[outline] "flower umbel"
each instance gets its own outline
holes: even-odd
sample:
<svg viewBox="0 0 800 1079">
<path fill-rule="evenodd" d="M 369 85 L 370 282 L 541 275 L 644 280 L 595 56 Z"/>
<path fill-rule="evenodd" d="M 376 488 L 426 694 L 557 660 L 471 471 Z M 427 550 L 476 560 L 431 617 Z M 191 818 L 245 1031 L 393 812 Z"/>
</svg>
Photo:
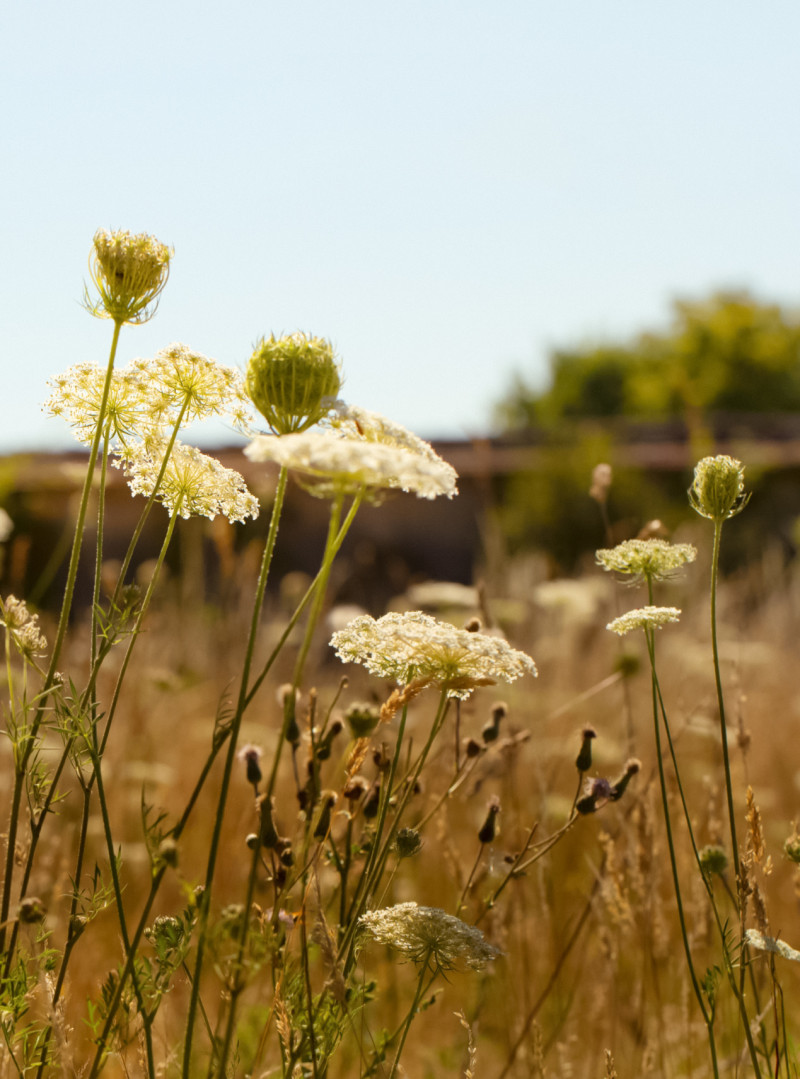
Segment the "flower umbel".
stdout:
<svg viewBox="0 0 800 1079">
<path fill-rule="evenodd" d="M 673 607 L 644 606 L 645 607 L 629 611 L 607 624 L 606 628 L 619 635 L 623 635 L 635 629 L 654 629 L 673 622 L 677 622 L 681 613 L 680 609 Z"/>
<path fill-rule="evenodd" d="M 413 681 L 435 684 L 446 690 L 449 696 L 466 699 L 476 687 L 494 684 L 498 678 L 511 682 L 525 674 L 537 675 L 536 666 L 529 656 L 512 648 L 502 639 L 459 629 L 420 612 L 390 613 L 377 620 L 367 615 L 358 617 L 331 637 L 331 644 L 342 661 L 361 663 L 373 674 L 407 685 Z"/>
<path fill-rule="evenodd" d="M 331 343 L 325 339 L 298 332 L 287 336 L 264 338 L 259 342 L 249 361 L 246 379 L 247 393 L 274 433 L 280 435 L 303 431 L 323 418 L 341 388 L 341 376 Z"/>
<path fill-rule="evenodd" d="M 637 580 L 654 581 L 665 580 L 673 575 L 682 565 L 694 561 L 697 555 L 697 549 L 692 544 L 673 544 L 664 540 L 655 539 L 633 539 L 625 541 L 610 549 L 601 549 L 596 552 L 596 561 L 606 570 L 631 575 Z"/>
<path fill-rule="evenodd" d="M 437 908 L 419 906 L 411 901 L 390 907 L 372 911 L 360 917 L 359 924 L 375 941 L 389 945 L 414 962 L 430 964 L 438 970 L 449 970 L 463 964 L 473 969 L 480 969 L 503 953 L 487 942 L 480 930 Z"/>
<path fill-rule="evenodd" d="M 750 495 L 744 493 L 744 466 L 741 462 L 726 455 L 703 458 L 695 467 L 693 483 L 688 492 L 689 501 L 697 513 L 719 523 L 741 512 L 749 500 Z"/>
<path fill-rule="evenodd" d="M 351 424 L 277 437 L 260 435 L 244 451 L 254 461 L 273 461 L 301 474 L 310 493 L 323 498 L 338 494 L 349 495 L 366 488 L 367 496 L 374 502 L 385 489 L 400 489 L 430 500 L 444 494 L 451 498 L 456 492 L 456 474 L 454 469 L 439 457 L 431 447 L 406 429 L 359 410 L 362 417 L 372 417 L 394 431 L 394 439 L 371 437 L 376 428 Z"/>
<path fill-rule="evenodd" d="M 85 306 L 96 317 L 112 319 L 116 322 L 140 324 L 149 320 L 155 312 L 157 299 L 166 284 L 173 250 L 146 233 L 133 235 L 128 231 L 99 229 L 95 235 L 89 262 L 90 275 L 100 297 L 94 302 L 85 289 Z"/>
<path fill-rule="evenodd" d="M 49 382 L 54 391 L 43 405 L 43 410 L 51 415 L 62 416 L 73 429 L 76 438 L 84 444 L 91 445 L 95 433 L 101 405 L 106 372 L 96 364 L 84 362 L 73 366 Z M 141 438 L 146 428 L 152 424 L 152 404 L 148 392 L 148 386 L 136 368 L 126 368 L 112 373 L 104 418 L 104 422 L 110 441 L 124 446 L 132 438 Z"/>
<path fill-rule="evenodd" d="M 134 361 L 132 366 L 148 387 L 154 416 L 161 422 L 173 422 L 181 413 L 183 425 L 213 416 L 223 415 L 229 417 L 237 429 L 247 434 L 252 434 L 252 415 L 242 376 L 238 371 L 192 350 L 185 344 L 175 343 L 162 350 L 152 359 Z"/>
<path fill-rule="evenodd" d="M 206 455 L 196 448 L 176 442 L 171 451 L 164 475 L 156 488 L 166 446 L 160 442 L 144 442 L 131 448 L 124 466 L 131 492 L 149 497 L 155 492 L 157 499 L 163 503 L 171 515 L 177 514 L 185 518 L 195 515 L 202 515 L 212 519 L 221 513 L 233 521 L 243 521 L 248 517 L 257 518 L 259 510 L 259 502 L 248 490 L 240 474 L 221 465 L 216 459 Z"/>
</svg>

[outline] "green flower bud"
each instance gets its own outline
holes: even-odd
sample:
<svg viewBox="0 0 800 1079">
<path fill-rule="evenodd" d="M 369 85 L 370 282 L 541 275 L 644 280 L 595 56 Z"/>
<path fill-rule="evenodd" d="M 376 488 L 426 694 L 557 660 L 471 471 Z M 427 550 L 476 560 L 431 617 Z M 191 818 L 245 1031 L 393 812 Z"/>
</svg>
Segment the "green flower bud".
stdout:
<svg viewBox="0 0 800 1079">
<path fill-rule="evenodd" d="M 100 229 L 95 235 L 89 262 L 90 276 L 99 294 L 99 299 L 93 301 L 85 289 L 85 306 L 96 317 L 109 318 L 120 324 L 126 323 L 143 324 L 155 314 L 157 299 L 166 284 L 173 250 L 146 233 L 132 235 L 129 231 Z"/>
<path fill-rule="evenodd" d="M 303 431 L 320 421 L 327 413 L 341 386 L 340 369 L 335 360 L 333 346 L 326 340 L 299 332 L 279 338 L 261 339 L 250 359 L 246 379 L 247 392 L 273 432 L 279 435 Z"/>
<path fill-rule="evenodd" d="M 719 523 L 737 514 L 745 507 L 750 496 L 744 494 L 744 467 L 741 462 L 725 455 L 703 458 L 696 466 L 692 485 L 688 492 L 689 501 L 698 514 Z"/>
<path fill-rule="evenodd" d="M 378 725 L 380 718 L 380 713 L 379 709 L 368 704 L 353 704 L 345 714 L 345 719 L 354 738 L 368 738 Z"/>
<path fill-rule="evenodd" d="M 716 875 L 722 875 L 726 870 L 728 866 L 728 859 L 727 855 L 722 847 L 715 845 L 707 845 L 700 850 L 699 854 L 700 864 L 703 871 L 707 876 Z"/>
<path fill-rule="evenodd" d="M 795 832 L 784 842 L 784 852 L 790 860 L 796 864 L 800 864 L 800 836 Z"/>
</svg>

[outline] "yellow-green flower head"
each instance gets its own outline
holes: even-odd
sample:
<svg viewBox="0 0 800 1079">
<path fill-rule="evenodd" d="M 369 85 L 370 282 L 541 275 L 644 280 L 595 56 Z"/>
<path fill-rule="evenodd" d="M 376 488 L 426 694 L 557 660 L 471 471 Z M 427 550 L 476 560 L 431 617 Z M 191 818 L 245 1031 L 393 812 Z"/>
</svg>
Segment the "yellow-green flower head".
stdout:
<svg viewBox="0 0 800 1079">
<path fill-rule="evenodd" d="M 361 663 L 373 674 L 405 686 L 415 680 L 440 686 L 450 697 L 467 699 L 476 687 L 495 684 L 498 678 L 510 682 L 526 674 L 537 676 L 536 666 L 529 656 L 514 649 L 503 639 L 461 629 L 418 612 L 390 613 L 376 620 L 367 615 L 358 617 L 332 636 L 330 643 L 342 661 Z"/>
<path fill-rule="evenodd" d="M 132 367 L 147 388 L 151 402 L 154 421 L 171 425 L 180 417 L 182 426 L 214 416 L 228 417 L 237 429 L 246 434 L 253 434 L 252 414 L 242 375 L 236 370 L 194 351 L 184 344 L 174 343 L 158 352 L 154 359 L 139 359 L 132 362 Z"/>
<path fill-rule="evenodd" d="M 605 570 L 634 576 L 636 579 L 648 581 L 664 580 L 670 577 L 683 565 L 695 560 L 697 553 L 696 548 L 690 544 L 673 544 L 660 539 L 633 539 L 622 542 L 612 549 L 601 549 L 596 552 L 597 561 Z"/>
<path fill-rule="evenodd" d="M 695 467 L 693 483 L 688 492 L 689 501 L 697 513 L 719 523 L 739 513 L 745 507 L 750 496 L 744 493 L 744 466 L 741 462 L 726 455 L 703 458 Z"/>
<path fill-rule="evenodd" d="M 70 367 L 62 374 L 49 381 L 54 393 L 43 404 L 43 410 L 51 415 L 62 416 L 72 428 L 77 440 L 91 446 L 99 417 L 106 375 L 106 370 L 93 363 L 85 362 Z M 152 402 L 148 392 L 148 385 L 134 367 L 112 371 L 104 415 L 104 428 L 111 443 L 125 445 L 133 438 L 141 438 L 146 428 L 152 426 Z"/>
<path fill-rule="evenodd" d="M 359 927 L 377 942 L 391 946 L 407 959 L 430 966 L 436 970 L 449 970 L 463 964 L 473 969 L 480 969 L 503 953 L 488 943 L 479 929 L 440 909 L 420 906 L 413 902 L 407 902 L 368 912 L 359 919 Z"/>
<path fill-rule="evenodd" d="M 317 423 L 325 416 L 341 387 L 341 375 L 331 343 L 325 339 L 297 332 L 288 336 L 263 338 L 258 344 L 249 361 L 246 378 L 247 393 L 274 433 L 280 435 L 303 431 Z"/>
<path fill-rule="evenodd" d="M 405 429 L 364 410 L 357 410 L 363 423 L 340 423 L 317 430 L 277 436 L 258 436 L 244 451 L 253 461 L 272 461 L 299 473 L 310 493 L 318 497 L 354 494 L 362 490 L 370 501 L 378 501 L 386 489 L 398 489 L 413 493 L 421 498 L 432 499 L 442 495 L 453 497 L 457 492 L 455 470 L 426 443 Z M 393 437 L 377 438 L 376 431 L 392 429 Z"/>
<path fill-rule="evenodd" d="M 258 500 L 249 492 L 241 475 L 194 447 L 175 441 L 162 476 L 162 469 L 166 444 L 154 437 L 130 448 L 123 464 L 131 492 L 149 497 L 155 493 L 156 499 L 162 502 L 172 516 L 176 514 L 184 518 L 200 514 L 212 519 L 221 513 L 232 521 L 243 521 L 248 517 L 257 518 L 259 510 Z"/>
<path fill-rule="evenodd" d="M 679 620 L 681 610 L 674 607 L 645 606 L 645 607 L 629 611 L 610 622 L 605 628 L 619 635 L 623 635 L 635 629 L 651 630 Z"/>
<path fill-rule="evenodd" d="M 93 301 L 86 289 L 85 303 L 89 311 L 97 317 L 112 319 L 116 322 L 140 324 L 149 320 L 155 312 L 158 298 L 167 281 L 173 250 L 146 233 L 132 235 L 129 231 L 100 229 L 95 235 L 89 262 L 90 275 L 100 297 Z"/>
</svg>

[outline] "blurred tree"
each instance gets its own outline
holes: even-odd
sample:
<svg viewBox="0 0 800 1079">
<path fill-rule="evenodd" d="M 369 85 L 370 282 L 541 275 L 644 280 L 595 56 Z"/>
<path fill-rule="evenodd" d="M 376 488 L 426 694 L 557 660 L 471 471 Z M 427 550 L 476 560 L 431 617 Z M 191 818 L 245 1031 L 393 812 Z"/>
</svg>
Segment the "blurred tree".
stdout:
<svg viewBox="0 0 800 1079">
<path fill-rule="evenodd" d="M 504 431 L 518 431 L 573 419 L 610 417 L 661 418 L 680 416 L 695 433 L 709 412 L 771 412 L 800 410 L 800 318 L 775 304 L 760 303 L 747 292 L 720 292 L 703 301 L 675 301 L 673 323 L 665 332 L 640 334 L 628 344 L 603 344 L 556 351 L 550 361 L 550 385 L 542 392 L 535 391 L 519 377 L 497 409 L 497 418 Z"/>
</svg>

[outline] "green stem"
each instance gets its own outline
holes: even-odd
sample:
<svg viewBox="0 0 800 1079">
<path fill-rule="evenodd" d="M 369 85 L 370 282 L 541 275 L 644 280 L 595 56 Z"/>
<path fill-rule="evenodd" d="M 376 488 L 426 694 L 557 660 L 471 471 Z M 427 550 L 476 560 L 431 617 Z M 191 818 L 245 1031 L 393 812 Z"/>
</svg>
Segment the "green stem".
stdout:
<svg viewBox="0 0 800 1079">
<path fill-rule="evenodd" d="M 47 697 L 55 682 L 58 665 L 69 621 L 77 576 L 85 523 L 96 463 L 103 431 L 106 410 L 118 342 L 123 323 L 115 320 L 112 341 L 100 405 L 77 517 L 66 585 L 57 630 L 50 661 L 39 703 L 15 777 L 15 783 L 7 836 L 7 852 L 2 899 L 0 903 L 0 954 L 5 950 L 5 932 L 10 906 L 22 784 L 40 725 L 44 717 Z"/>
<path fill-rule="evenodd" d="M 231 723 L 228 750 L 226 757 L 217 809 L 209 849 L 205 883 L 200 906 L 200 923 L 196 958 L 186 1025 L 182 1074 L 184 1079 L 188 1079 L 191 1071 L 191 1054 L 195 1020 L 198 1005 L 202 968 L 204 960 L 211 897 L 224 815 L 236 753 L 238 737 L 243 716 L 248 703 L 248 683 L 268 577 L 284 500 L 288 475 L 287 468 L 281 467 L 273 503 L 270 523 L 257 585 L 236 710 Z"/>
<path fill-rule="evenodd" d="M 425 956 L 422 962 L 416 992 L 400 1037 L 398 1046 L 389 1075 L 389 1079 L 394 1079 L 411 1024 L 417 1012 L 425 987 L 425 976 L 432 951 L 431 949 Z"/>
</svg>

